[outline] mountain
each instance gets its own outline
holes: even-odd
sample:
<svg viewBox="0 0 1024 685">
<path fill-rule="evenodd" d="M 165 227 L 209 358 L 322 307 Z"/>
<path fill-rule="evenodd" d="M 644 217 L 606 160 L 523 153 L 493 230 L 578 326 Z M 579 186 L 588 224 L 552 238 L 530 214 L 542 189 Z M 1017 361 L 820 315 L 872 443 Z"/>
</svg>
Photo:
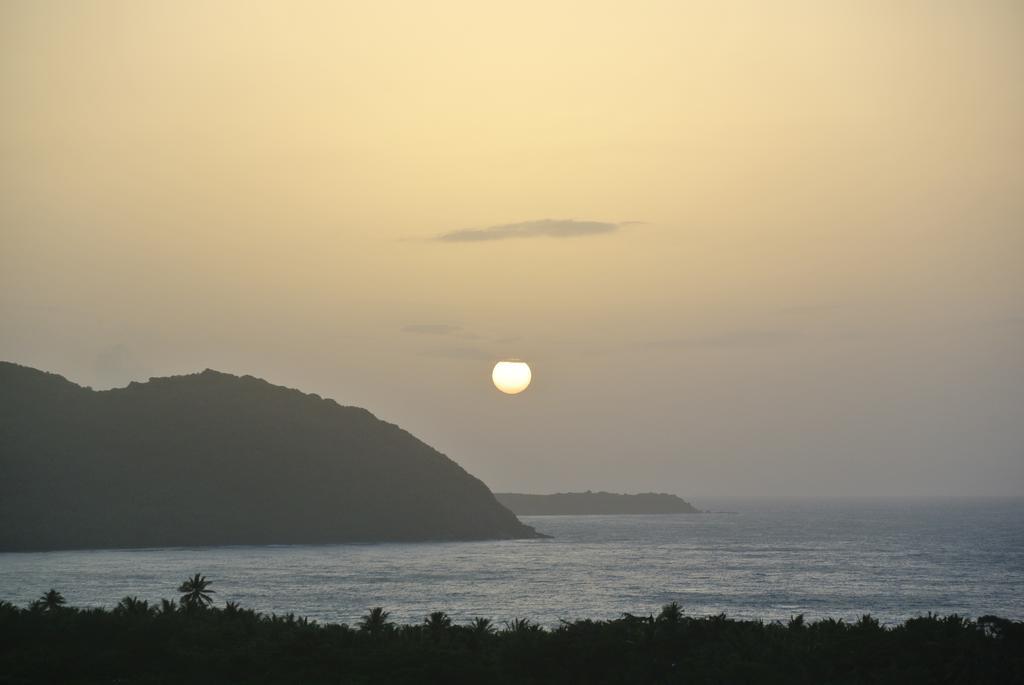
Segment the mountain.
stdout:
<svg viewBox="0 0 1024 685">
<path fill-rule="evenodd" d="M 561 493 L 545 495 L 510 493 L 496 493 L 496 499 L 519 516 L 530 515 L 640 514 L 693 513 L 701 513 L 698 509 L 675 495 L 659 493 L 643 493 L 634 495 L 587 491 L 579 493 Z"/>
<path fill-rule="evenodd" d="M 450 459 L 396 426 L 377 419 L 369 412 L 248 376 L 240 377 L 209 370 L 193 375 L 159 378 L 104 392 L 83 388 L 59 376 L 0 361 L 0 551 L 87 548 L 530 538 L 540 536 L 499 503 L 486 486 Z"/>
</svg>

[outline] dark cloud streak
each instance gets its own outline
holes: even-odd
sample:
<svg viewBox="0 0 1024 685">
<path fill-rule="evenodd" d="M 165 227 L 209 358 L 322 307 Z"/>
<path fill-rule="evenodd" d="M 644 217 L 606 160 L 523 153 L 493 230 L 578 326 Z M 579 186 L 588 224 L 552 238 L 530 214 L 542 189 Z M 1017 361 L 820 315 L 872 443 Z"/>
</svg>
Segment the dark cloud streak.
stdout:
<svg viewBox="0 0 1024 685">
<path fill-rule="evenodd" d="M 462 330 L 462 326 L 457 326 L 445 324 L 409 324 L 400 329 L 404 332 L 425 335 L 447 335 L 458 332 Z"/>
<path fill-rule="evenodd" d="M 541 237 L 564 238 L 613 233 L 626 224 L 594 221 L 560 220 L 544 219 L 509 224 L 497 225 L 479 229 L 463 229 L 441 234 L 434 239 L 443 242 L 476 242 Z"/>
</svg>

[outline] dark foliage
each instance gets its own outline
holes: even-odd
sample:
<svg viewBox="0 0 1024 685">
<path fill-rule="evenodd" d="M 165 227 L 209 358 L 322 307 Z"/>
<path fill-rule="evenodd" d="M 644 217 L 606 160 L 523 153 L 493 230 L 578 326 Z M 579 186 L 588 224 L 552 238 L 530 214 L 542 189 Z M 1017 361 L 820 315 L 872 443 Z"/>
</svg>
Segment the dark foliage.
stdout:
<svg viewBox="0 0 1024 685">
<path fill-rule="evenodd" d="M 367 411 L 262 381 L 215 372 L 157 379 L 99 393 L 79 386 L 59 376 L 0 361 L 0 551 L 44 549 L 214 545 L 219 544 L 286 544 L 397 540 L 525 538 L 538 535 L 498 502 L 485 485 L 451 460 L 398 427 L 375 418 Z"/>
<path fill-rule="evenodd" d="M 657 617 L 626 615 L 616 620 L 566 622 L 551 631 L 522 618 L 507 622 L 501 631 L 485 618 L 458 626 L 443 612 L 432 613 L 419 625 L 394 625 L 382 608 L 371 609 L 356 628 L 308 621 L 294 616 L 265 616 L 234 604 L 196 611 L 165 600 L 157 611 L 138 598 L 127 597 L 112 611 L 59 607 L 55 610 L 22 609 L 0 601 L 0 683 L 303 683 L 598 683 L 1024 683 L 1024 623 L 988 616 L 972 621 L 956 616 L 925 616 L 888 629 L 867 615 L 855 623 L 830 620 L 807 623 L 800 616 L 786 624 L 728 620 L 723 616 L 688 618 L 677 605 L 667 605 Z"/>
</svg>

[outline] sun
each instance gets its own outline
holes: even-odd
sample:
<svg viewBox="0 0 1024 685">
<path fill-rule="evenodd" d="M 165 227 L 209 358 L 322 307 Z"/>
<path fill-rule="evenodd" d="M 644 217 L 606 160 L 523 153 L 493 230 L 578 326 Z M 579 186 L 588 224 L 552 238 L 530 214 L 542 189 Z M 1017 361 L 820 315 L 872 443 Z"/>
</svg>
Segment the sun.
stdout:
<svg viewBox="0 0 1024 685">
<path fill-rule="evenodd" d="M 532 377 L 531 369 L 527 363 L 519 360 L 503 360 L 496 364 L 492 372 L 492 379 L 495 386 L 505 394 L 517 394 L 522 392 L 530 385 Z"/>
</svg>

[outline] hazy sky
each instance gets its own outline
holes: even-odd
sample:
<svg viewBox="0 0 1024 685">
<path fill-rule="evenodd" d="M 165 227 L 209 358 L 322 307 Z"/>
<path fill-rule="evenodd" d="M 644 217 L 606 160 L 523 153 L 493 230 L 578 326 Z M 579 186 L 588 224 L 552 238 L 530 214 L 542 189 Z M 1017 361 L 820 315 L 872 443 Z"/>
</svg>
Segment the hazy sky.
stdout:
<svg viewBox="0 0 1024 685">
<path fill-rule="evenodd" d="M 596 2 L 63 2 L 4 0 L 0 10 L 0 358 L 53 371 L 99 389 L 208 367 L 256 376 L 367 408 L 442 450 L 497 491 L 658 490 L 688 496 L 741 494 L 1024 494 L 1024 3 L 1009 2 Z M 490 385 L 490 367 L 501 357 L 522 357 L 534 367 L 534 385 L 522 396 L 504 396 Z"/>
</svg>

